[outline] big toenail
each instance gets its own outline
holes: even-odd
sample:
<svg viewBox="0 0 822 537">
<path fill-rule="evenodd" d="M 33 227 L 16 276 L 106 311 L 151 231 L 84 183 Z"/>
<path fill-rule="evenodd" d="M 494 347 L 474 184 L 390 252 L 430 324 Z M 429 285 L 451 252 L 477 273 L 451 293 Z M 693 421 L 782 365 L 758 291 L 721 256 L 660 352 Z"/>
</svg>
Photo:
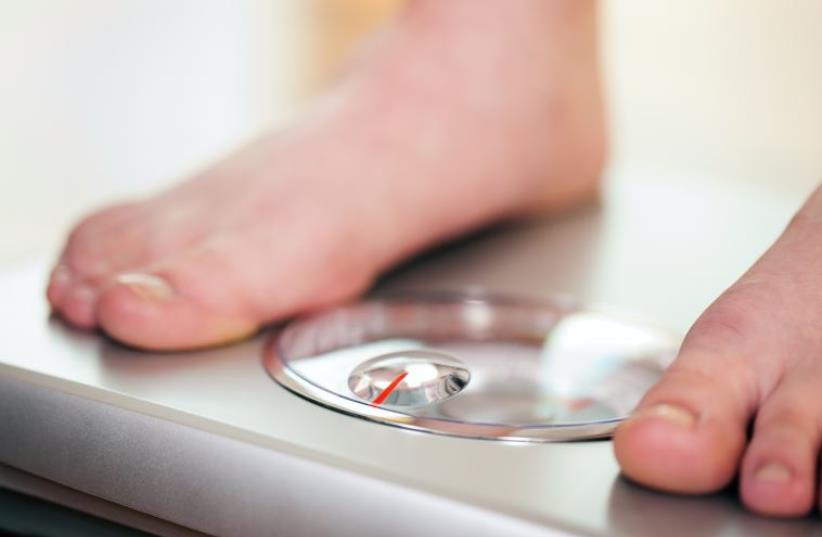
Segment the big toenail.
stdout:
<svg viewBox="0 0 822 537">
<path fill-rule="evenodd" d="M 166 300 L 173 296 L 174 292 L 170 284 L 165 280 L 158 276 L 144 273 L 124 273 L 117 276 L 116 282 L 126 286 L 143 299 L 148 300 Z"/>
<path fill-rule="evenodd" d="M 786 482 L 790 480 L 792 476 L 792 471 L 786 466 L 780 463 L 771 462 L 763 465 L 756 471 L 755 478 L 760 481 L 781 482 Z"/>
<path fill-rule="evenodd" d="M 631 419 L 652 418 L 660 418 L 680 427 L 693 428 L 696 423 L 696 415 L 688 409 L 677 405 L 669 404 L 659 404 L 648 408 L 640 410 L 633 415 Z"/>
</svg>

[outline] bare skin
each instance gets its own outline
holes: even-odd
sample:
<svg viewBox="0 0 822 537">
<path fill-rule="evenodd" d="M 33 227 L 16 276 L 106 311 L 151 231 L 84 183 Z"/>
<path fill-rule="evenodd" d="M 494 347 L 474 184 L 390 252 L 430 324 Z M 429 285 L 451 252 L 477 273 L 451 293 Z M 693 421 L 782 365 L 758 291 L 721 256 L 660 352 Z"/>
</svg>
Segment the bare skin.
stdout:
<svg viewBox="0 0 822 537">
<path fill-rule="evenodd" d="M 617 431 L 614 444 L 616 455 L 625 472 L 637 481 L 663 490 L 687 493 L 710 492 L 726 486 L 738 472 L 740 477 L 740 495 L 746 506 L 757 513 L 776 516 L 797 516 L 807 514 L 818 500 L 817 468 L 822 437 L 822 405 L 819 400 L 822 383 L 822 279 L 822 188 L 813 194 L 779 239 L 749 271 L 711 305 L 692 327 L 676 360 L 661 382 L 646 395 L 634 416 Z M 753 421 L 753 436 L 747 439 L 746 428 Z"/>
<path fill-rule="evenodd" d="M 85 219 L 73 230 L 49 285 L 48 296 L 55 311 L 78 328 L 101 328 L 122 342 L 148 349 L 177 349 L 211 345 L 246 336 L 265 323 L 361 293 L 382 270 L 423 247 L 489 222 L 535 210 L 562 208 L 594 195 L 605 148 L 594 49 L 593 4 L 525 2 L 515 7 L 492 1 L 480 9 L 471 2 L 414 2 L 300 124 L 285 132 L 270 134 L 184 184 L 147 201 L 107 209 Z"/>
<path fill-rule="evenodd" d="M 424 247 L 496 220 L 564 208 L 595 195 L 606 148 L 595 53 L 595 12 L 593 2 L 526 0 L 520 2 L 415 0 L 299 125 L 264 137 L 178 187 L 147 200 L 108 208 L 87 218 L 73 230 L 46 292 L 54 310 L 71 324 L 84 329 L 100 328 L 121 342 L 147 349 L 167 350 L 209 346 L 245 337 L 266 323 L 361 294 L 381 271 Z M 815 194 L 775 246 L 695 323 L 675 364 L 617 433 L 613 447 L 627 476 L 651 487 L 678 493 L 703 493 L 725 487 L 739 471 L 742 500 L 748 508 L 767 515 L 792 516 L 808 513 L 818 498 L 816 478 L 821 432 L 822 322 L 822 193 Z M 752 439 L 745 434 L 751 419 L 755 421 Z"/>
</svg>

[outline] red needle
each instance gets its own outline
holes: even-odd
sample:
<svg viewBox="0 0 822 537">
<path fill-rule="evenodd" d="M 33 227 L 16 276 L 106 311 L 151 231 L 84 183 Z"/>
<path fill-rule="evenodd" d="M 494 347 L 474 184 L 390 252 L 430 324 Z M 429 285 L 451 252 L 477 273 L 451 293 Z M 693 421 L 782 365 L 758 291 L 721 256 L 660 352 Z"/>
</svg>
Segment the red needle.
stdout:
<svg viewBox="0 0 822 537">
<path fill-rule="evenodd" d="M 372 402 L 372 404 L 378 406 L 384 403 L 390 395 L 396 388 L 404 378 L 409 374 L 405 371 L 400 374 L 390 382 L 390 383 Z"/>
</svg>

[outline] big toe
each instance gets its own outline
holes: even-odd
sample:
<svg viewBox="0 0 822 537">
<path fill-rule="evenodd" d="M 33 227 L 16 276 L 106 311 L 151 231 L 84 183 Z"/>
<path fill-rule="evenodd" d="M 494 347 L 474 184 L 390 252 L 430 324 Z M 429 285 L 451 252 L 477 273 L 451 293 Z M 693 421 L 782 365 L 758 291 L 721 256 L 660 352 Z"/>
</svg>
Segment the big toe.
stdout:
<svg viewBox="0 0 822 537">
<path fill-rule="evenodd" d="M 672 369 L 658 385 L 648 394 L 632 417 L 617 430 L 614 439 L 615 454 L 625 474 L 639 483 L 661 490 L 682 493 L 704 493 L 717 490 L 728 484 L 735 474 L 745 443 L 748 416 L 742 399 L 729 388 L 725 380 L 688 367 L 679 367 Z"/>
<path fill-rule="evenodd" d="M 326 264 L 324 260 L 295 250 L 285 240 L 278 243 L 248 235 L 232 234 L 212 238 L 179 254 L 140 270 L 120 274 L 100 296 L 96 312 L 101 328 L 115 339 L 134 347 L 155 350 L 182 350 L 223 344 L 251 335 L 264 323 L 352 296 L 364 288 L 368 280 L 350 278 L 336 266 Z"/>
<path fill-rule="evenodd" d="M 135 347 L 151 350 L 180 350 L 220 344 L 239 339 L 254 332 L 258 325 L 254 318 L 232 306 L 238 301 L 218 298 L 214 301 L 208 300 L 209 294 L 195 291 L 173 271 L 164 270 L 156 272 L 130 272 L 119 275 L 113 284 L 99 298 L 96 315 L 102 329 L 116 340 Z"/>
</svg>

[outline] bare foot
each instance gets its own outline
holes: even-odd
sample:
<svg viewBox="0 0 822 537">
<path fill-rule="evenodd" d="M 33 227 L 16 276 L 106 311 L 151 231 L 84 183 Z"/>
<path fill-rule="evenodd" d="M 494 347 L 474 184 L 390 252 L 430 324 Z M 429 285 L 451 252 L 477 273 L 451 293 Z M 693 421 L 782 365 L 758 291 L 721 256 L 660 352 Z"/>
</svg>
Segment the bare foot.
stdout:
<svg viewBox="0 0 822 537">
<path fill-rule="evenodd" d="M 487 2 L 415 0 L 303 122 L 286 132 L 268 135 L 196 177 L 150 200 L 109 208 L 85 219 L 73 230 L 49 284 L 48 297 L 55 311 L 78 328 L 101 328 L 119 341 L 147 349 L 182 349 L 217 344 L 249 335 L 262 324 L 362 293 L 382 270 L 425 246 L 482 224 L 539 209 L 562 208 L 594 194 L 603 158 L 604 140 L 595 55 L 595 15 L 592 2 L 529 0 L 512 5 L 501 0 Z"/>
<path fill-rule="evenodd" d="M 822 435 L 822 240 L 822 190 L 817 190 L 773 247 L 702 315 L 688 334 L 678 358 L 660 383 L 646 395 L 634 417 L 622 425 L 615 437 L 615 453 L 626 474 L 638 482 L 664 490 L 685 493 L 711 492 L 727 485 L 739 473 L 741 498 L 748 508 L 763 515 L 796 516 L 810 512 L 818 495 L 818 465 Z M 747 433 L 750 421 L 753 425 L 750 439 Z"/>
</svg>

